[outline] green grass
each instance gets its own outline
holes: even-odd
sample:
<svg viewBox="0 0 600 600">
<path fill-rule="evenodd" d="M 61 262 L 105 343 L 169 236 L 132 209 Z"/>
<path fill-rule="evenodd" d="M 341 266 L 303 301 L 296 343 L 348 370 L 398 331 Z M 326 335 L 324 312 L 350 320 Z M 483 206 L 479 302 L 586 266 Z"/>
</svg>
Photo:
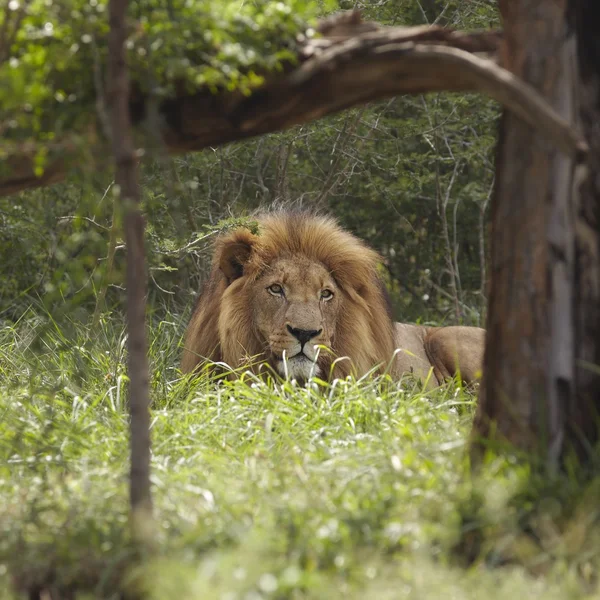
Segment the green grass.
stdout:
<svg viewBox="0 0 600 600">
<path fill-rule="evenodd" d="M 157 527 L 155 556 L 141 563 L 130 545 L 127 520 L 128 464 L 124 330 L 113 318 L 94 331 L 30 315 L 15 325 L 0 327 L 0 599 L 38 588 L 55 594 L 75 589 L 81 598 L 118 597 L 119 590 L 130 590 L 149 598 L 248 600 L 275 598 L 594 598 L 598 557 L 597 489 L 561 488 L 565 501 L 541 499 L 524 467 L 512 466 L 502 459 L 490 460 L 482 479 L 470 481 L 467 446 L 475 399 L 455 384 L 427 393 L 412 379 L 397 385 L 375 378 L 299 387 L 288 382 L 264 384 L 248 375 L 234 382 L 203 376 L 191 382 L 177 372 L 178 346 L 184 325 L 179 317 L 155 322 L 150 341 L 152 397 L 153 487 Z M 523 534 L 523 520 L 534 534 Z"/>
</svg>

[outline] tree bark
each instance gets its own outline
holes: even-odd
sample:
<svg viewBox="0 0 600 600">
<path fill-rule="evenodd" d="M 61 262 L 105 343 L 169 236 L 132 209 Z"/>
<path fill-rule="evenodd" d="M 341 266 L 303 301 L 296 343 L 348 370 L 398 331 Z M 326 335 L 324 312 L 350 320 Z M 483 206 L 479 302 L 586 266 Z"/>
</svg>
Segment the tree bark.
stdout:
<svg viewBox="0 0 600 600">
<path fill-rule="evenodd" d="M 497 157 L 496 185 L 492 204 L 491 275 L 484 375 L 474 427 L 474 457 L 479 458 L 483 444 L 492 440 L 509 442 L 514 448 L 538 455 L 551 470 L 559 466 L 573 449 L 581 456 L 585 445 L 597 441 L 597 424 L 593 418 L 600 391 L 599 372 L 581 371 L 580 359 L 598 364 L 600 341 L 600 302 L 597 206 L 598 190 L 593 190 L 591 177 L 581 189 L 579 180 L 587 167 L 576 166 L 572 158 L 555 151 L 539 134 L 512 113 L 503 114 Z M 568 0 L 504 0 L 500 4 L 505 26 L 505 40 L 501 56 L 504 65 L 543 94 L 556 111 L 573 124 L 578 118 L 578 54 L 581 61 L 583 39 L 579 29 L 569 25 L 570 6 Z M 598 97 L 594 96 L 594 110 L 588 111 L 586 128 L 591 144 L 600 142 L 589 126 L 598 120 Z M 600 62 L 596 63 L 592 84 L 597 84 Z M 591 6 L 591 0 L 571 4 Z"/>
<path fill-rule="evenodd" d="M 327 20 L 321 26 L 323 38 L 306 40 L 299 48 L 298 65 L 270 78 L 248 98 L 238 93 L 214 93 L 204 90 L 171 98 L 161 103 L 153 127 L 160 126 L 160 137 L 171 154 L 195 151 L 287 128 L 372 101 L 398 95 L 440 91 L 476 91 L 487 94 L 538 128 L 568 154 L 586 150 L 582 138 L 546 104 L 538 93 L 495 63 L 494 58 L 501 36 L 496 32 L 463 33 L 438 27 L 389 28 L 359 21 L 340 24 Z M 8 160 L 9 176 L 0 180 L 0 196 L 60 181 L 78 160 L 78 150 L 67 140 L 59 140 L 50 150 L 50 159 L 41 177 L 34 175 L 34 159 L 38 147 L 28 144 Z M 129 110 L 133 125 L 140 125 L 147 119 L 151 100 L 138 89 L 130 93 Z M 93 139 L 101 138 L 101 126 L 89 135 Z M 101 162 L 102 151 L 100 147 L 95 154 Z"/>
<path fill-rule="evenodd" d="M 145 319 L 147 278 L 144 245 L 144 220 L 139 208 L 140 198 L 137 169 L 137 159 L 134 147 L 128 104 L 129 92 L 129 81 L 125 54 L 126 20 L 128 0 L 110 0 L 109 9 L 110 32 L 109 45 L 109 77 L 108 94 L 113 152 L 115 164 L 115 186 L 119 194 L 124 212 L 124 226 L 127 251 L 127 272 L 126 276 L 130 431 L 130 486 L 131 520 L 135 539 L 143 538 L 150 527 L 152 512 L 150 481 L 150 439 L 149 384 Z"/>
<path fill-rule="evenodd" d="M 575 229 L 575 344 L 576 357 L 575 368 L 577 386 L 575 397 L 568 408 L 569 424 L 569 437 L 579 456 L 586 456 L 592 446 L 600 440 L 600 207 L 600 46 L 598 34 L 600 30 L 600 5 L 594 0 L 570 0 L 570 21 L 577 33 L 577 49 L 580 83 L 578 89 L 579 117 L 590 147 L 586 168 L 578 172 L 578 194 L 574 197 Z"/>
</svg>

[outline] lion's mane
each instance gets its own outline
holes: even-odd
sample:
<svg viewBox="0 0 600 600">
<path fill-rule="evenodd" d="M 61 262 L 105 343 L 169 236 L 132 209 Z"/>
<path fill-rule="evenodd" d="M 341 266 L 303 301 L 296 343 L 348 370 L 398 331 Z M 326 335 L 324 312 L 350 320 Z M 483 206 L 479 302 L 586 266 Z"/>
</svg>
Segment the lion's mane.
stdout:
<svg viewBox="0 0 600 600">
<path fill-rule="evenodd" d="M 216 241 L 210 275 L 198 300 L 185 336 L 182 371 L 190 372 L 205 361 L 222 361 L 235 368 L 241 365 L 250 357 L 269 358 L 264 353 L 267 342 L 259 337 L 253 322 L 250 284 L 277 258 L 303 256 L 320 263 L 332 274 L 343 295 L 332 341 L 332 349 L 335 357 L 349 357 L 351 361 L 337 360 L 333 375 L 341 378 L 352 372 L 360 375 L 372 369 L 374 365 L 388 366 L 394 353 L 394 327 L 388 295 L 377 271 L 381 257 L 360 240 L 344 230 L 330 217 L 304 212 L 277 211 L 258 215 L 259 232 L 256 236 L 246 228 L 239 228 L 220 235 Z M 228 269 L 222 269 L 224 263 L 229 265 Z"/>
</svg>

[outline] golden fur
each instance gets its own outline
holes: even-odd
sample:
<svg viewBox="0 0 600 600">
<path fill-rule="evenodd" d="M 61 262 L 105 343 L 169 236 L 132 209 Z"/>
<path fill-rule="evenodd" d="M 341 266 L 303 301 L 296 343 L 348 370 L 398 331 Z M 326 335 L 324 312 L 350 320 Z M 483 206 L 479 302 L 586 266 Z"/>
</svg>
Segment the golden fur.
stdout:
<svg viewBox="0 0 600 600">
<path fill-rule="evenodd" d="M 257 216 L 260 231 L 256 236 L 244 227 L 220 235 L 216 242 L 211 273 L 196 307 L 185 336 L 182 371 L 188 373 L 205 361 L 224 362 L 233 367 L 265 361 L 280 373 L 303 379 L 314 373 L 324 377 L 344 377 L 351 373 L 362 375 L 377 366 L 380 370 L 389 367 L 394 377 L 410 370 L 426 380 L 432 367 L 431 383 L 441 382 L 461 369 L 464 380 L 473 381 L 482 365 L 484 330 L 463 327 L 431 328 L 393 323 L 387 294 L 377 272 L 381 257 L 363 242 L 339 227 L 333 219 L 304 212 L 278 211 Z M 315 343 L 331 350 L 315 352 Z M 393 360 L 395 348 L 401 349 Z M 349 357 L 336 361 L 336 357 Z"/>
</svg>

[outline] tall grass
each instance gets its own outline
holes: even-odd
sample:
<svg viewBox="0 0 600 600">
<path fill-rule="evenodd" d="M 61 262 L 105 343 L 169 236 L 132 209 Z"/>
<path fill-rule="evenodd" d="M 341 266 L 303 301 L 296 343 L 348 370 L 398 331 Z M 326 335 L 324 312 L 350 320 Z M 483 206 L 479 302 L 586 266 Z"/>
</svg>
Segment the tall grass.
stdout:
<svg viewBox="0 0 600 600">
<path fill-rule="evenodd" d="M 428 393 L 412 378 L 395 385 L 384 378 L 311 383 L 304 387 L 288 381 L 262 381 L 246 373 L 234 382 L 205 373 L 196 379 L 182 378 L 177 368 L 183 321 L 174 315 L 152 322 L 150 340 L 152 399 L 152 477 L 157 523 L 157 553 L 150 562 L 139 562 L 129 542 L 127 523 L 127 445 L 125 349 L 125 331 L 113 316 L 91 331 L 76 322 L 55 323 L 51 318 L 30 313 L 17 324 L 0 327 L 0 582 L 0 599 L 33 590 L 47 590 L 52 599 L 76 590 L 84 597 L 116 597 L 124 589 L 152 598 L 264 599 L 268 598 L 503 598 L 510 594 L 525 598 L 579 598 L 594 590 L 598 548 L 593 488 L 561 526 L 562 511 L 555 507 L 538 514 L 557 516 L 542 524 L 533 536 L 523 534 L 522 517 L 532 513 L 524 494 L 530 482 L 526 468 L 510 467 L 504 459 L 491 460 L 483 478 L 471 482 L 466 451 L 475 399 L 454 383 Z"/>
</svg>

